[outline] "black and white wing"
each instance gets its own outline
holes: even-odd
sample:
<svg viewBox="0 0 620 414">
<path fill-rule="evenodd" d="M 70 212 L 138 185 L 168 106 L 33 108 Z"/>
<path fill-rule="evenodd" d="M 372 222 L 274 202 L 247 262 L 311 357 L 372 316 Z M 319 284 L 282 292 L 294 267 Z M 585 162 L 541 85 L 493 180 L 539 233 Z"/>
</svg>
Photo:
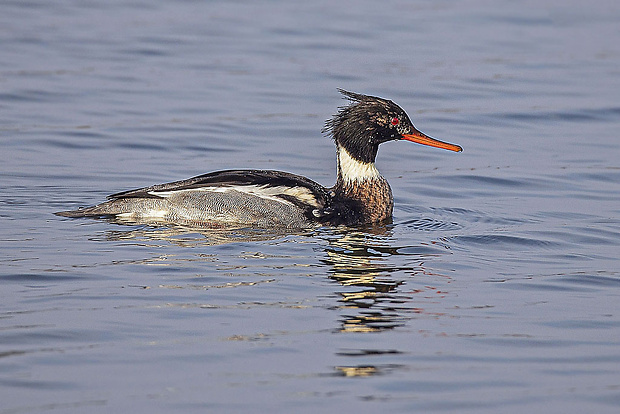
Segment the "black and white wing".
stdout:
<svg viewBox="0 0 620 414">
<path fill-rule="evenodd" d="M 112 216 L 130 221 L 150 221 L 155 220 L 179 223 L 223 225 L 234 223 L 255 226 L 265 226 L 306 227 L 313 223 L 327 223 L 333 211 L 330 206 L 332 199 L 328 189 L 305 177 L 279 171 L 263 170 L 226 170 L 206 174 L 184 180 L 117 193 L 108 197 L 108 201 L 95 206 L 56 214 L 67 217 Z"/>
<path fill-rule="evenodd" d="M 292 203 L 301 208 L 322 209 L 328 206 L 330 197 L 326 188 L 312 180 L 305 177 L 285 172 L 269 170 L 225 170 L 205 174 L 184 180 L 116 193 L 107 197 L 111 200 L 130 198 L 165 198 L 176 192 L 191 191 L 219 192 L 236 191 L 258 197 L 281 199 L 286 202 Z"/>
</svg>

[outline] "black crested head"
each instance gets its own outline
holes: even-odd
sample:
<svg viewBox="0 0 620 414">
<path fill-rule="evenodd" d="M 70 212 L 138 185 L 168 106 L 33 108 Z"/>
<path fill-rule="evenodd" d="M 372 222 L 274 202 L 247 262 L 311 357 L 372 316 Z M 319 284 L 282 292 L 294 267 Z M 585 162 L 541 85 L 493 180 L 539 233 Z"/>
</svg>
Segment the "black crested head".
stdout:
<svg viewBox="0 0 620 414">
<path fill-rule="evenodd" d="M 404 134 L 411 134 L 416 130 L 405 111 L 390 100 L 346 91 L 339 88 L 340 93 L 350 100 L 351 104 L 340 108 L 333 118 L 327 121 L 323 129 L 323 133 L 330 133 L 337 144 L 343 148 L 356 160 L 367 163 L 375 162 L 379 144 L 388 141 L 402 139 Z"/>
</svg>

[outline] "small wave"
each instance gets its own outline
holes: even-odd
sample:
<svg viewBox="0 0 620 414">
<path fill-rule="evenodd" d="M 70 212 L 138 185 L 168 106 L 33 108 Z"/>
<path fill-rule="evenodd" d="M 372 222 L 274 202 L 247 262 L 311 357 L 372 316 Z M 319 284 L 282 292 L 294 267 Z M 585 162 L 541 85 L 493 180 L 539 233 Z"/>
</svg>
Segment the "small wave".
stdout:
<svg viewBox="0 0 620 414">
<path fill-rule="evenodd" d="M 602 288 L 620 287 L 620 274 L 617 273 L 599 274 L 579 273 L 581 274 L 572 274 L 559 276 L 559 280 L 564 283 L 568 283 L 568 284 L 585 286 L 597 288 L 597 287 Z"/>
<path fill-rule="evenodd" d="M 416 230 L 431 231 L 445 231 L 458 230 L 463 227 L 457 223 L 453 222 L 449 222 L 430 218 L 422 218 L 420 219 L 412 219 L 406 221 L 400 224 Z"/>
<path fill-rule="evenodd" d="M 57 281 L 73 280 L 81 278 L 74 274 L 70 275 L 65 273 L 55 273 L 49 272 L 51 273 L 40 274 L 42 273 L 21 273 L 9 274 L 0 276 L 0 279 L 4 281 L 12 281 L 22 283 L 37 283 Z"/>
<path fill-rule="evenodd" d="M 611 288 L 615 288 L 620 287 L 620 274 L 612 272 L 589 273 L 587 272 L 577 272 L 575 273 L 567 273 L 548 275 L 541 275 L 531 278 L 510 281 L 506 287 L 513 290 L 526 290 L 546 292 L 552 291 L 563 292 L 574 292 L 593 293 L 599 291 L 605 291 Z"/>
<path fill-rule="evenodd" d="M 512 248 L 516 246 L 525 246 L 534 248 L 545 247 L 553 247 L 558 245 L 558 243 L 545 240 L 513 236 L 494 234 L 484 234 L 481 235 L 455 236 L 449 239 L 459 244 L 492 246 L 495 248 L 505 247 L 506 248 Z"/>
<path fill-rule="evenodd" d="M 505 217 L 493 216 L 483 211 L 461 208 L 433 208 L 432 211 L 438 214 L 447 215 L 451 217 L 460 216 L 465 221 L 469 223 L 484 223 L 504 225 L 513 225 L 538 222 L 538 220 L 510 217 Z M 462 225 L 456 223 L 452 223 L 458 225 L 460 229 Z"/>
<path fill-rule="evenodd" d="M 577 122 L 581 123 L 586 122 L 617 121 L 620 117 L 620 107 L 604 107 L 600 108 L 586 108 L 571 110 L 547 111 L 517 112 L 511 113 L 500 113 L 490 114 L 490 117 L 514 121 L 535 122 L 546 122 L 544 121 L 555 122 L 559 121 L 568 122 Z"/>
</svg>

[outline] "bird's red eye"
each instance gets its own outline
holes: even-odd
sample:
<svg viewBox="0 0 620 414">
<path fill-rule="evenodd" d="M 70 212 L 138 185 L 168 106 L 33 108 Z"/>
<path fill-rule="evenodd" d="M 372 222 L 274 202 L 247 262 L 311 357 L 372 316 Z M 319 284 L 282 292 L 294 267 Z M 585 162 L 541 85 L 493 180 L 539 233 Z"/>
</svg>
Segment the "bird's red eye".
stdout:
<svg viewBox="0 0 620 414">
<path fill-rule="evenodd" d="M 399 124 L 399 119 L 397 117 L 393 117 L 395 118 L 392 118 L 391 122 L 392 126 L 393 124 L 394 126 Z"/>
</svg>

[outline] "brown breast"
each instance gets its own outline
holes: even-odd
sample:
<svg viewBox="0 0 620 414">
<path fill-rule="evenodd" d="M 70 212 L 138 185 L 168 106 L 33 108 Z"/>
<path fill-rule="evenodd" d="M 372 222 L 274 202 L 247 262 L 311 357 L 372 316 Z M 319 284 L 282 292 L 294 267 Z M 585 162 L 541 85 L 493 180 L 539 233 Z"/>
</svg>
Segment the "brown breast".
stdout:
<svg viewBox="0 0 620 414">
<path fill-rule="evenodd" d="M 351 218 L 351 224 L 368 224 L 381 222 L 391 218 L 394 203 L 391 189 L 386 179 L 380 176 L 372 179 L 360 181 L 356 181 L 345 183 L 339 181 L 333 190 L 338 198 L 342 203 L 342 208 L 353 210 L 347 213 Z"/>
</svg>

